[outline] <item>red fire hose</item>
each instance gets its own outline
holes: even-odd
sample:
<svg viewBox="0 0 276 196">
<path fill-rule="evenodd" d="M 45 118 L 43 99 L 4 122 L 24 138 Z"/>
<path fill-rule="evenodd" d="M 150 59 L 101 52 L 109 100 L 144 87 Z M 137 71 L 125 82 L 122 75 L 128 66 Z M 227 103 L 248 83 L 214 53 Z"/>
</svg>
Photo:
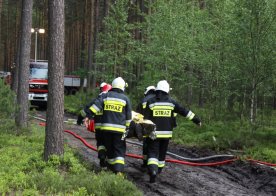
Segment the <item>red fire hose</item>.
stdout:
<svg viewBox="0 0 276 196">
<path fill-rule="evenodd" d="M 219 162 L 207 163 L 196 163 L 184 161 L 172 159 L 167 159 L 164 161 L 168 162 L 182 164 L 192 166 L 216 166 L 231 163 L 237 160 L 236 158 L 234 159 L 232 159 L 224 161 Z M 84 145 L 91 149 L 95 151 L 97 151 L 97 149 L 91 145 L 86 142 L 87 141 L 75 133 L 71 131 L 67 130 L 64 131 L 68 133 L 69 133 L 75 137 L 76 138 L 82 141 Z M 142 159 L 143 157 L 139 155 L 127 153 L 126 156 L 139 159 Z"/>
<path fill-rule="evenodd" d="M 237 160 L 238 160 L 238 158 L 234 158 L 232 159 L 218 162 L 204 163 L 197 163 L 186 161 L 179 160 L 173 159 L 167 159 L 164 161 L 174 163 L 187 165 L 192 166 L 215 166 L 227 164 L 231 163 Z M 87 141 L 80 136 L 73 132 L 69 130 L 65 130 L 65 132 L 69 133 L 79 140 L 81 140 L 82 143 L 89 148 L 95 151 L 98 149 L 88 143 L 87 142 Z M 257 160 L 250 159 L 246 159 L 246 160 L 251 162 L 260 164 L 272 167 L 276 167 L 276 164 L 265 162 Z M 131 153 L 127 153 L 126 156 L 134 158 L 140 159 L 144 158 L 140 155 L 132 154 Z M 45 121 L 38 124 L 44 126 L 46 125 Z"/>
<path fill-rule="evenodd" d="M 257 160 L 250 159 L 246 159 L 246 160 L 251 162 L 260 164 L 265 165 L 272 167 L 276 167 L 276 164 L 265 162 Z"/>
</svg>

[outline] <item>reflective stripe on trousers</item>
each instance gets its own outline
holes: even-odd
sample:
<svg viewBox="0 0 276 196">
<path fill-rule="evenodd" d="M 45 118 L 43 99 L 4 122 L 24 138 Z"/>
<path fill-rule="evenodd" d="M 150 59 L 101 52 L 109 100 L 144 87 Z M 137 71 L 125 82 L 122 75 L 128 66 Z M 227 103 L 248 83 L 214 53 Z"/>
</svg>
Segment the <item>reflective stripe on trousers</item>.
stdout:
<svg viewBox="0 0 276 196">
<path fill-rule="evenodd" d="M 119 164 L 123 164 L 124 165 L 125 164 L 124 157 L 118 157 L 111 159 L 107 159 L 107 160 L 110 165 Z"/>
</svg>

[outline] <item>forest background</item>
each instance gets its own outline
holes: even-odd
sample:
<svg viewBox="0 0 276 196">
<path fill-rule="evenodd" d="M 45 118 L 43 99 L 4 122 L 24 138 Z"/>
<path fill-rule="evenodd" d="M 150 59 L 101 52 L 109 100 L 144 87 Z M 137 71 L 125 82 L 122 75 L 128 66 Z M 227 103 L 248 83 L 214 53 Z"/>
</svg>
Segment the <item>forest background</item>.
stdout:
<svg viewBox="0 0 276 196">
<path fill-rule="evenodd" d="M 128 82 L 129 86 L 127 93 L 131 98 L 134 108 L 142 96 L 144 88 L 149 85 L 155 85 L 159 80 L 164 79 L 168 80 L 172 88 L 171 95 L 186 107 L 190 108 L 202 118 L 204 123 L 220 126 L 209 128 L 212 133 L 205 132 L 204 140 L 208 137 L 216 141 L 216 134 L 213 129 L 228 132 L 230 128 L 235 131 L 234 135 L 241 141 L 246 137 L 240 131 L 247 130 L 246 134 L 255 134 L 259 140 L 261 133 L 263 141 L 275 138 L 275 130 L 276 88 L 276 21 L 276 0 L 119 0 L 82 0 L 78 1 L 66 0 L 65 55 L 65 74 L 76 74 L 88 79 L 88 89 L 94 89 L 97 83 L 104 81 L 111 82 L 114 77 L 121 76 Z M 21 0 L 0 0 L 1 27 L 0 34 L 0 69 L 12 72 L 16 58 L 16 51 L 18 47 Z M 45 28 L 46 34 L 38 34 L 38 59 L 47 59 L 47 32 L 48 27 L 47 18 L 46 0 L 35 0 L 33 7 L 33 28 Z M 31 57 L 34 58 L 34 36 L 32 36 Z M 241 147 L 235 142 L 231 147 Z M 181 121 L 178 130 L 184 127 Z M 177 136 L 183 133 L 175 131 Z M 254 146 L 252 140 L 249 145 Z M 227 143 L 227 139 L 222 142 Z"/>
</svg>

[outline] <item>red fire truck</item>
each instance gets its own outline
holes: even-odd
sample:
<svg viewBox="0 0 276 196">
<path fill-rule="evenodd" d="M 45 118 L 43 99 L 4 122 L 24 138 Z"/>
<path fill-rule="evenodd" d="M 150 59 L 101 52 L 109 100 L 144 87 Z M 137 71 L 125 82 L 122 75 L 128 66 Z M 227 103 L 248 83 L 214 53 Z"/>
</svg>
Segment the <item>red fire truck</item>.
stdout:
<svg viewBox="0 0 276 196">
<path fill-rule="evenodd" d="M 31 62 L 30 65 L 30 70 L 29 91 L 29 101 L 30 99 L 32 105 L 46 105 L 47 101 L 48 93 L 48 62 L 46 61 L 37 61 L 35 62 Z M 79 76 L 65 75 L 64 78 L 64 90 L 65 94 L 74 94 L 80 89 L 81 85 L 81 80 Z"/>
</svg>

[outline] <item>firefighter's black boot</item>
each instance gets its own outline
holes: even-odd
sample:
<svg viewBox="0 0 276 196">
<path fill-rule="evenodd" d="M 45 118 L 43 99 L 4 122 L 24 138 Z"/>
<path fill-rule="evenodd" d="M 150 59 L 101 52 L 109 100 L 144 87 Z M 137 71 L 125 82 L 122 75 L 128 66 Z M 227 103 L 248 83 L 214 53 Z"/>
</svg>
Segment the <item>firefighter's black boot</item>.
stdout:
<svg viewBox="0 0 276 196">
<path fill-rule="evenodd" d="M 157 174 L 156 173 L 155 171 L 151 171 L 150 174 L 150 183 L 155 183 Z"/>
<path fill-rule="evenodd" d="M 98 157 L 100 161 L 100 167 L 107 167 L 106 156 L 106 151 L 104 150 L 99 150 L 98 155 Z"/>
<path fill-rule="evenodd" d="M 107 167 L 107 164 L 105 159 L 100 159 L 100 167 Z"/>
</svg>

